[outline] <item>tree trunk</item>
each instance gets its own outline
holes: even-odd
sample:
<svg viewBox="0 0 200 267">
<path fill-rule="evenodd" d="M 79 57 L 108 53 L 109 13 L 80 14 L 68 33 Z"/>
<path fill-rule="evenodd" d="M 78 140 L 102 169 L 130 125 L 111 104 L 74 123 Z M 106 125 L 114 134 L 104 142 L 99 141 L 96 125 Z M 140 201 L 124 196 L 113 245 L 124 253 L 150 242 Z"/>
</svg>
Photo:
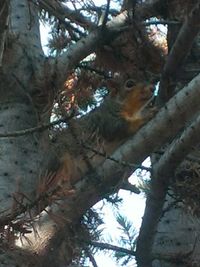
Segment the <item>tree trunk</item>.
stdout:
<svg viewBox="0 0 200 267">
<path fill-rule="evenodd" d="M 68 125 L 64 130 L 56 129 L 53 133 L 46 130 L 51 126 L 50 119 L 56 96 L 64 84 L 69 73 L 83 59 L 95 50 L 119 36 L 118 43 L 113 46 L 103 48 L 108 54 L 120 44 L 124 53 L 119 64 L 121 68 L 127 67 L 130 72 L 128 76 L 138 67 L 138 73 L 145 67 L 145 76 L 150 69 L 157 73 L 161 66 L 159 52 L 147 53 L 152 47 L 149 43 L 145 50 L 146 41 L 139 26 L 134 23 L 130 25 L 131 13 L 124 11 L 106 24 L 93 30 L 94 24 L 76 12 L 75 21 L 79 20 L 81 26 L 92 29 L 90 33 L 65 50 L 60 56 L 46 58 L 42 50 L 40 38 L 38 4 L 56 14 L 60 12 L 59 20 L 63 22 L 63 16 L 69 11 L 69 18 L 73 20 L 74 13 L 57 1 L 2 0 L 0 4 L 0 24 L 3 25 L 0 30 L 0 97 L 1 101 L 0 112 L 0 214 L 1 251 L 0 256 L 0 266 L 10 267 L 14 266 L 31 267 L 41 266 L 60 267 L 71 263 L 74 258 L 80 257 L 82 248 L 89 240 L 88 233 L 80 223 L 81 218 L 86 211 L 106 195 L 117 191 L 128 176 L 142 161 L 154 151 L 173 139 L 193 118 L 199 112 L 200 76 L 190 70 L 191 66 L 199 69 L 198 57 L 200 53 L 198 38 L 183 47 L 183 51 L 192 49 L 190 56 L 181 68 L 181 61 L 184 57 L 182 52 L 168 64 L 164 70 L 162 85 L 166 85 L 167 89 L 160 97 L 162 101 L 168 99 L 178 91 L 177 81 L 184 88 L 163 107 L 152 121 L 132 137 L 133 133 L 128 130 L 130 125 L 119 119 L 119 114 L 115 109 L 115 101 L 110 100 L 85 117 L 71 120 L 74 114 L 67 113 L 67 117 L 59 121 Z M 199 260 L 198 219 L 186 213 L 181 206 L 169 208 L 172 200 L 169 196 L 165 204 L 164 216 L 155 219 L 154 226 L 159 222 L 154 241 L 147 241 L 153 245 L 148 251 L 147 262 L 153 259 L 153 267 L 187 266 L 188 262 L 196 266 Z M 184 6 L 181 1 L 167 1 L 166 11 L 159 5 L 159 1 L 146 1 L 156 9 L 144 9 L 144 18 L 149 17 L 148 12 L 156 16 L 160 11 L 166 19 L 184 22 L 184 16 L 189 14 L 196 1 L 184 1 Z M 196 19 L 199 11 L 198 5 L 184 26 L 192 41 L 199 29 L 199 23 Z M 180 24 L 174 28 L 170 26 L 168 35 L 169 47 L 173 46 Z M 130 41 L 132 45 L 128 55 L 122 39 L 135 31 L 136 33 Z M 24 244 L 16 247 L 15 232 L 20 233 Z M 163 202 L 166 191 L 165 184 L 159 192 Z M 143 259 L 138 260 L 139 266 L 150 267 L 144 265 L 146 254 Z M 25 225 L 34 223 L 34 231 L 30 231 Z M 157 216 L 162 206 L 162 201 L 152 208 L 158 207 Z M 191 32 L 189 27 L 191 20 L 196 23 Z M 141 61 L 138 66 L 134 62 L 134 54 L 137 61 Z M 141 93 L 140 102 L 146 97 Z M 133 6 L 138 9 L 137 15 L 142 11 L 137 6 Z M 30 239 L 32 243 L 25 240 L 24 235 Z M 167 186 L 172 184 L 168 177 Z M 193 79 L 190 84 L 184 87 L 187 82 Z M 38 234 L 37 238 L 33 237 L 33 233 Z M 168 166 L 177 167 L 168 162 Z M 118 101 L 117 109 L 122 103 Z M 173 74 L 174 68 L 179 71 Z M 144 59 L 140 59 L 145 51 Z M 137 110 L 136 117 L 141 113 Z M 128 167 L 124 161 L 129 161 Z M 120 36 L 124 29 L 125 34 Z M 185 121 L 181 120 L 184 115 Z M 166 175 L 173 171 L 169 170 Z M 126 32 L 127 27 L 131 28 Z"/>
<path fill-rule="evenodd" d="M 153 251 L 153 258 L 157 259 L 154 260 L 152 266 L 157 267 L 163 266 L 168 267 L 184 266 L 182 267 L 191 266 L 199 266 L 199 253 L 200 245 L 198 232 L 200 227 L 199 218 L 193 216 L 185 211 L 179 204 L 178 207 L 174 207 L 169 209 L 164 215 L 158 225 L 154 242 Z M 168 199 L 165 207 L 167 211 L 167 205 L 173 202 L 168 196 Z"/>
<path fill-rule="evenodd" d="M 43 65 L 45 60 L 40 43 L 39 23 L 37 14 L 32 3 L 27 3 L 27 1 L 11 1 L 10 6 L 11 13 L 10 14 L 11 26 L 7 38 L 3 61 L 4 66 L 1 72 L 1 104 L 0 125 L 2 134 L 13 133 L 13 136 L 0 139 L 1 153 L 1 160 L 0 167 L 2 179 L 0 188 L 2 202 L 1 203 L 1 210 L 6 217 L 10 209 L 14 206 L 20 204 L 24 205 L 33 199 L 35 195 L 39 177 L 43 175 L 44 167 L 44 162 L 48 148 L 48 137 L 46 132 L 40 133 L 36 132 L 28 134 L 24 136 L 17 136 L 16 131 L 23 130 L 35 127 L 45 122 L 48 118 L 45 113 L 42 113 L 46 107 L 44 101 L 44 106 L 37 106 L 38 101 L 34 100 L 44 93 L 44 85 L 45 81 L 40 80 L 40 75 L 44 72 Z"/>
<path fill-rule="evenodd" d="M 41 47 L 38 15 L 34 5 L 31 1 L 21 0 L 19 1 L 11 0 L 8 14 L 10 23 L 9 28 L 6 34 L 6 42 L 4 47 L 3 62 L 3 66 L 0 71 L 0 97 L 1 101 L 0 116 L 0 128 L 1 134 L 5 134 L 5 137 L 0 139 L 0 149 L 1 153 L 0 168 L 0 174 L 1 178 L 0 185 L 0 193 L 1 205 L 0 209 L 1 215 L 1 224 L 8 224 L 13 215 L 19 211 L 25 209 L 25 206 L 30 204 L 35 198 L 39 181 L 44 175 L 44 171 L 46 167 L 46 156 L 49 150 L 49 140 L 47 132 L 35 132 L 20 136 L 17 135 L 17 131 L 23 130 L 35 127 L 48 121 L 50 114 L 45 114 L 48 102 L 44 77 L 44 70 L 45 58 Z M 2 249 L 0 257 L 0 266 L 31 266 L 31 259 L 28 252 L 21 252 L 19 250 L 7 252 Z M 13 247 L 12 240 L 7 240 L 3 247 Z M 43 101 L 40 106 L 38 99 L 40 96 Z M 4 235 L 5 233 L 4 225 L 1 230 Z M 27 256 L 27 264 L 22 258 Z M 5 4 L 9 5 L 8 0 Z M 12 132 L 12 136 L 8 135 Z"/>
</svg>

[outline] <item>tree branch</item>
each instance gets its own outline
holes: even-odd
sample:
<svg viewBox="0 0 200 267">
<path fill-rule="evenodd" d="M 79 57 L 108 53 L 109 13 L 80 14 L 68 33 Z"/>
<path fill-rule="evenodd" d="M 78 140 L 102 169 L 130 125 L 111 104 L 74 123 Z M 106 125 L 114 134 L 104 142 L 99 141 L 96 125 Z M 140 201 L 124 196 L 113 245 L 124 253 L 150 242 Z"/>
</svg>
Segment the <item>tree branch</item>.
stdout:
<svg viewBox="0 0 200 267">
<path fill-rule="evenodd" d="M 93 23 L 81 14 L 80 12 L 72 10 L 62 3 L 63 2 L 52 0 L 39 0 L 39 6 L 43 9 L 47 11 L 51 14 L 53 15 L 62 22 L 65 22 L 65 18 L 67 18 L 71 20 L 72 22 L 76 23 L 85 28 L 91 28 L 95 26 L 94 23 Z"/>
<path fill-rule="evenodd" d="M 154 151 L 160 147 L 160 146 L 169 141 L 183 128 L 186 123 L 191 120 L 195 113 L 199 111 L 200 83 L 200 75 L 195 78 L 169 101 L 158 113 L 150 122 L 141 129 L 129 140 L 120 147 L 112 156 L 115 160 L 120 160 L 129 161 L 130 163 L 139 164 Z M 104 178 L 106 182 L 109 177 L 113 177 L 113 179 L 118 179 L 116 178 L 123 175 L 123 171 L 118 168 L 117 164 L 113 161 L 107 159 L 98 171 L 99 176 Z M 127 172 L 127 176 L 132 173 Z M 170 131 L 166 131 L 166 129 L 170 129 Z"/>
<path fill-rule="evenodd" d="M 44 131 L 48 129 L 49 129 L 54 126 L 62 123 L 66 123 L 68 121 L 73 118 L 74 114 L 71 114 L 69 117 L 63 118 L 58 119 L 52 122 L 40 125 L 35 127 L 29 128 L 22 130 L 10 132 L 4 133 L 0 133 L 0 138 L 2 138 L 17 137 L 22 136 L 30 134 L 34 132 L 39 132 Z"/>
<path fill-rule="evenodd" d="M 95 73 L 99 75 L 104 77 L 106 79 L 110 79 L 111 77 L 107 72 L 91 67 L 90 65 L 84 62 L 81 63 L 77 65 L 78 68 L 87 70 Z"/>
<path fill-rule="evenodd" d="M 125 248 L 120 247 L 106 243 L 99 242 L 93 241 L 91 241 L 90 244 L 95 247 L 102 249 L 105 249 L 114 251 L 123 253 L 128 255 L 135 256 L 135 251 L 130 250 Z"/>
<path fill-rule="evenodd" d="M 106 159 L 108 159 L 115 162 L 116 163 L 120 164 L 121 166 L 128 167 L 131 169 L 139 169 L 144 170 L 150 172 L 151 172 L 152 169 L 148 167 L 142 166 L 144 165 L 139 165 L 132 163 L 130 163 L 126 161 L 119 161 L 114 158 L 113 157 L 108 155 L 104 152 L 98 151 L 98 150 L 93 148 L 93 147 L 86 145 L 82 143 L 80 143 L 82 147 L 83 146 L 86 149 L 93 152 L 98 155 Z"/>
<path fill-rule="evenodd" d="M 143 25 L 147 26 L 154 25 L 178 25 L 176 24 L 180 25 L 181 23 L 177 21 L 165 20 L 154 20 L 156 21 L 151 21 L 143 22 Z"/>
<path fill-rule="evenodd" d="M 99 23 L 100 26 L 101 24 L 102 30 L 106 27 L 106 26 L 108 19 L 109 12 L 110 6 L 110 0 L 107 0 L 107 3 L 106 8 L 104 13 L 103 11 L 103 19 L 102 23 Z"/>
<path fill-rule="evenodd" d="M 134 185 L 130 183 L 126 180 L 124 180 L 120 185 L 120 189 L 126 190 L 136 194 L 140 194 L 141 193 L 139 189 Z"/>
<path fill-rule="evenodd" d="M 163 104 L 173 95 L 173 92 L 168 92 L 169 79 L 171 79 L 171 77 L 175 77 L 177 70 L 179 69 L 186 58 L 192 47 L 194 40 L 200 29 L 200 19 L 199 21 L 200 13 L 200 3 L 198 0 L 198 2 L 192 10 L 186 19 L 184 23 L 170 52 L 168 58 L 164 67 L 160 84 L 160 88 L 158 96 L 159 103 L 162 105 Z"/>
<path fill-rule="evenodd" d="M 2 67 L 2 63 L 4 51 L 4 48 L 6 39 L 6 35 L 8 28 L 9 10 L 9 1 L 2 0 L 0 4 L 0 26 L 1 24 L 0 33 L 0 67 Z"/>
<path fill-rule="evenodd" d="M 137 258 L 138 266 L 151 266 L 152 255 L 151 254 L 153 242 L 155 235 L 156 230 L 159 220 L 162 216 L 162 211 L 170 181 L 177 167 L 192 150 L 195 145 L 199 144 L 200 120 L 200 116 L 198 116 L 196 120 L 190 125 L 186 129 L 179 138 L 172 143 L 168 148 L 157 164 L 155 164 L 154 168 L 153 177 L 151 183 L 150 191 L 147 198 L 146 202 L 146 206 L 140 231 L 137 244 Z"/>
<path fill-rule="evenodd" d="M 86 255 L 89 259 L 93 266 L 94 267 L 98 267 L 98 266 L 93 255 L 89 252 L 91 251 L 86 250 L 88 251 L 84 251 L 86 252 Z"/>
<path fill-rule="evenodd" d="M 87 37 L 83 38 L 75 44 L 71 45 L 68 50 L 58 57 L 54 59 L 49 59 L 50 64 L 52 67 L 52 75 L 56 78 L 55 85 L 56 83 L 56 88 L 60 88 L 63 84 L 66 79 L 68 72 L 72 70 L 79 62 L 94 51 L 99 45 L 103 45 L 107 40 L 109 40 L 115 36 L 121 31 L 121 27 L 125 25 L 127 17 L 127 13 L 123 12 L 112 20 L 113 21 L 108 22 L 103 32 L 100 25 L 96 30 L 92 31 Z M 56 75 L 57 72 L 60 75 Z"/>
<path fill-rule="evenodd" d="M 113 153 L 112 157 L 119 161 L 123 160 L 133 162 L 131 163 L 139 164 L 156 149 L 157 149 L 166 142 L 170 141 L 177 133 L 180 129 L 184 127 L 185 123 L 190 120 L 199 109 L 200 85 L 200 75 L 199 75 L 194 79 L 166 104 L 166 106 L 161 109 L 154 119 L 141 129 L 136 134 Z M 75 193 L 70 199 L 70 197 L 64 200 L 62 206 L 55 208 L 53 213 L 69 222 L 77 222 L 87 209 L 103 198 L 105 194 L 110 192 L 115 189 L 121 180 L 129 177 L 130 172 L 124 173 L 124 169 L 116 163 L 107 159 L 98 167 L 94 173 L 83 178 L 73 185 Z M 55 243 L 60 244 L 52 257 L 56 256 L 59 251 L 59 247 L 64 241 L 65 237 L 66 227 L 69 227 L 69 224 L 65 224 L 58 230 L 48 244 L 48 248 L 51 249 Z M 166 132 L 166 128 L 171 130 Z M 43 231 L 42 225 L 41 230 Z M 43 227 L 45 228 L 45 223 Z"/>
</svg>

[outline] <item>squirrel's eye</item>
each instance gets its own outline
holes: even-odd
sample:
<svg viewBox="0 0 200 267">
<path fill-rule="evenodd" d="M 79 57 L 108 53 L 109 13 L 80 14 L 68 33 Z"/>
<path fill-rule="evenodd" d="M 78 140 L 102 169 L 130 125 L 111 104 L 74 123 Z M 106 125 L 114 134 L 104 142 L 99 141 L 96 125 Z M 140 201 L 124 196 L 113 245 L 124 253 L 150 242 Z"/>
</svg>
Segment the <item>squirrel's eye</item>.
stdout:
<svg viewBox="0 0 200 267">
<path fill-rule="evenodd" d="M 133 81 L 135 80 L 131 80 L 131 79 L 127 81 L 126 80 L 125 86 L 127 90 L 133 89 L 131 88 L 137 84 Z"/>
</svg>

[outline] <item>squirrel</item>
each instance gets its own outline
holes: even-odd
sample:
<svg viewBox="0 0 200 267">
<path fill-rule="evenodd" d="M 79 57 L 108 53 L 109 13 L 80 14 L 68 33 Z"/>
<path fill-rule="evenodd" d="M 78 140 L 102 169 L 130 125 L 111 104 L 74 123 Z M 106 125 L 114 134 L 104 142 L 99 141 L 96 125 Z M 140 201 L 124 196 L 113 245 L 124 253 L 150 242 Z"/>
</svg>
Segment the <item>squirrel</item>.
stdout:
<svg viewBox="0 0 200 267">
<path fill-rule="evenodd" d="M 57 136 L 58 143 L 56 148 L 59 162 L 59 166 L 56 177 L 57 181 L 59 180 L 59 185 L 63 182 L 67 184 L 67 188 L 71 188 L 70 184 L 72 185 L 74 182 L 79 180 L 84 174 L 90 170 L 90 165 L 94 168 L 106 159 L 91 149 L 84 148 L 87 146 L 107 155 L 111 154 L 114 150 L 130 136 L 135 133 L 136 133 L 139 128 L 152 118 L 156 111 L 156 109 L 151 106 L 154 96 L 153 91 L 154 87 L 150 84 L 148 85 L 144 83 L 135 83 L 133 79 L 129 79 L 120 88 L 118 83 L 111 81 L 108 86 L 110 91 L 109 95 L 99 107 L 80 118 L 72 120 L 67 129 L 60 132 Z"/>
<path fill-rule="evenodd" d="M 86 157 L 93 169 L 102 164 L 106 157 L 99 154 L 91 150 L 86 150 L 76 141 L 86 144 L 105 155 L 109 155 L 120 145 L 122 140 L 124 141 L 126 136 L 133 134 L 153 116 L 155 109 L 150 106 L 153 95 L 153 86 L 140 83 L 136 83 L 131 79 L 126 81 L 122 87 L 112 82 L 110 86 L 110 93 L 107 99 L 96 110 L 92 111 L 81 118 L 73 119 L 74 123 L 69 124 L 67 128 L 61 131 L 57 130 L 55 138 L 52 142 L 52 153 L 48 153 L 52 160 L 48 159 L 47 165 L 48 171 L 42 179 L 38 186 L 38 196 L 41 200 L 37 208 L 42 208 L 48 204 L 50 205 L 53 201 L 75 196 L 77 192 L 75 184 L 79 181 L 85 183 L 80 179 L 93 170 L 88 165 L 86 161 Z M 77 136 L 77 138 L 73 138 L 72 129 Z M 95 172 L 92 175 L 92 179 L 96 179 Z M 84 149 L 85 155 L 81 154 Z M 101 181 L 97 180 L 98 184 Z"/>
<path fill-rule="evenodd" d="M 151 84 L 140 83 L 136 83 L 133 79 L 128 79 L 121 87 L 119 82 L 112 80 L 108 82 L 108 86 L 110 93 L 108 99 L 105 99 L 104 103 L 96 110 L 92 111 L 88 116 L 87 126 L 93 133 L 96 132 L 100 136 L 104 138 L 108 141 L 119 139 L 127 138 L 127 136 L 134 134 L 138 129 L 152 118 L 156 111 L 156 108 L 152 106 L 154 98 L 154 86 Z"/>
</svg>

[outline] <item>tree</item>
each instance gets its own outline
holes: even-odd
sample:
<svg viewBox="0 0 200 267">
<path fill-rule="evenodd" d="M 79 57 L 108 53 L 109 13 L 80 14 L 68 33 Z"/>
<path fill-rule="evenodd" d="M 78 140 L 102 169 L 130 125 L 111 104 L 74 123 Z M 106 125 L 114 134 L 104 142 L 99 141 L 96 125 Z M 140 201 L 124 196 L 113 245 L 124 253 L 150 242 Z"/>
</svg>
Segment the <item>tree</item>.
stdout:
<svg viewBox="0 0 200 267">
<path fill-rule="evenodd" d="M 160 1 L 119 1 L 117 9 L 111 8 L 112 1 L 107 1 L 106 5 L 99 7 L 91 1 L 27 0 L 2 0 L 0 4 L 0 84 L 1 96 L 0 119 L 0 146 L 1 156 L 0 163 L 1 179 L 0 184 L 1 214 L 0 218 L 1 232 L 1 245 L 0 266 L 80 266 L 80 257 L 87 256 L 95 267 L 96 265 L 92 252 L 94 248 L 109 249 L 134 256 L 139 267 L 160 266 L 198 266 L 199 256 L 199 209 L 198 205 L 199 193 L 198 187 L 199 169 L 198 150 L 200 78 L 199 73 L 199 27 L 200 1 Z M 98 242 L 98 232 L 95 228 L 101 223 L 99 216 L 90 208 L 101 199 L 108 198 L 122 188 L 138 193 L 138 189 L 127 181 L 130 174 L 141 166 L 142 161 L 151 155 L 151 179 L 147 193 L 146 208 L 139 235 L 130 250 Z M 42 21 L 49 24 L 52 30 L 49 45 L 51 53 L 48 57 L 44 55 L 40 39 L 39 25 Z M 157 111 L 144 104 L 150 97 L 149 90 L 153 88 L 145 83 L 159 83 L 159 91 L 156 100 Z M 127 91 L 135 87 L 141 98 L 127 98 Z M 167 38 L 163 37 L 159 29 L 151 25 L 168 25 Z M 133 110 L 133 116 L 139 110 L 134 118 L 118 110 L 126 105 Z M 119 215 L 118 220 L 125 229 L 130 230 L 131 225 Z M 19 247 L 15 244 L 20 240 L 24 241 Z M 132 103 L 141 105 L 134 108 Z M 99 101 L 103 102 L 98 108 Z M 88 113 L 88 109 L 95 109 Z"/>
</svg>

